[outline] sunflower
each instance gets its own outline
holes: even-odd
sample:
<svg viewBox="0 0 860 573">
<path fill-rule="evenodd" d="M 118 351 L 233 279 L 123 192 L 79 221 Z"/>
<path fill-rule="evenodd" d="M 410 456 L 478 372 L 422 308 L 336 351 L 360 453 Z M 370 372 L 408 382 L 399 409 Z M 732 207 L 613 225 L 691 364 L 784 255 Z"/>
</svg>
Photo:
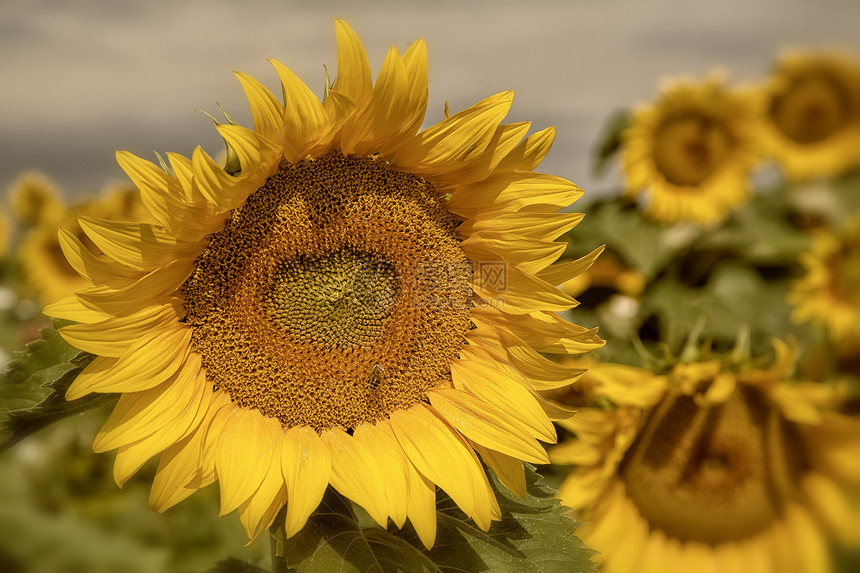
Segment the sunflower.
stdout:
<svg viewBox="0 0 860 573">
<path fill-rule="evenodd" d="M 790 178 L 800 180 L 818 176 L 833 176 L 857 164 L 860 154 L 860 66 L 839 53 L 820 53 L 788 52 L 781 58 L 775 71 L 762 90 L 764 94 L 763 116 L 764 120 L 763 142 L 768 154 L 780 163 Z"/>
<path fill-rule="evenodd" d="M 11 232 L 11 222 L 5 212 L 0 211 L 0 261 L 5 260 L 9 251 Z"/>
<path fill-rule="evenodd" d="M 52 194 L 50 201 L 40 201 L 35 199 L 38 195 L 31 191 L 26 193 L 32 200 L 19 202 L 33 206 L 40 204 L 44 207 L 38 211 L 38 217 L 23 220 L 32 222 L 33 226 L 26 230 L 21 239 L 17 255 L 22 274 L 20 289 L 26 298 L 33 297 L 44 302 L 54 302 L 91 284 L 80 276 L 64 257 L 57 234 L 58 225 L 77 238 L 92 254 L 98 254 L 99 250 L 93 242 L 88 239 L 77 220 L 82 215 L 129 218 L 142 216 L 142 206 L 138 197 L 131 189 L 106 189 L 97 196 L 66 207 L 58 194 Z M 30 189 L 37 189 L 36 185 L 30 184 Z M 31 214 L 36 214 L 36 210 L 30 209 Z"/>
<path fill-rule="evenodd" d="M 613 364 L 594 364 L 577 386 L 582 386 L 578 400 L 586 405 L 564 425 L 578 436 L 551 449 L 551 459 L 556 463 L 578 465 L 559 489 L 559 497 L 587 522 L 576 534 L 601 554 L 596 557 L 605 573 L 632 571 L 723 571 L 729 573 L 748 571 L 812 572 L 828 570 L 830 561 L 828 542 L 833 539 L 856 544 L 860 513 L 849 497 L 860 483 L 860 421 L 833 410 L 835 392 L 824 384 L 787 382 L 794 358 L 790 346 L 776 341 L 777 360 L 772 366 L 735 368 L 717 358 L 679 365 L 661 377 L 643 369 Z"/>
<path fill-rule="evenodd" d="M 713 75 L 702 82 L 682 77 L 666 84 L 659 99 L 655 103 L 641 106 L 633 114 L 630 126 L 622 134 L 623 164 L 628 196 L 644 194 L 647 202 L 646 214 L 661 222 L 694 221 L 707 224 L 719 220 L 748 196 L 748 175 L 757 160 L 756 98 L 750 93 L 727 88 L 720 77 Z"/>
<path fill-rule="evenodd" d="M 37 171 L 27 171 L 18 175 L 9 187 L 10 203 L 11 211 L 23 225 L 37 225 L 42 222 L 50 220 L 56 221 L 62 215 L 63 207 L 58 186 L 46 175 Z"/>
<path fill-rule="evenodd" d="M 856 216 L 847 220 L 840 235 L 824 231 L 817 235 L 810 250 L 800 255 L 799 261 L 806 274 L 795 281 L 789 294 L 789 300 L 795 307 L 791 318 L 797 322 L 811 321 L 825 327 L 832 340 L 839 342 L 853 336 L 860 336 L 860 217 Z"/>
<path fill-rule="evenodd" d="M 479 457 L 516 493 L 526 493 L 522 462 L 547 463 L 543 442 L 556 441 L 550 415 L 570 415 L 543 400 L 536 391 L 572 383 L 582 372 L 561 367 L 538 352 L 573 354 L 602 346 L 595 332 L 564 321 L 556 313 L 578 304 L 556 287 L 586 269 L 598 253 L 553 265 L 566 246 L 552 240 L 575 226 L 581 215 L 555 212 L 580 197 L 582 190 L 565 179 L 532 172 L 548 151 L 555 132 L 550 128 L 525 137 L 529 123 L 499 124 L 511 106 L 512 92 L 496 94 L 420 132 L 427 101 L 427 53 L 420 39 L 402 55 L 392 47 L 374 84 L 365 50 L 351 27 L 336 21 L 338 78 L 320 101 L 284 64 L 272 61 L 283 88 L 283 104 L 253 77 L 236 73 L 250 103 L 254 130 L 230 123 L 216 126 L 239 163 L 226 171 L 198 147 L 190 159 L 169 153 L 169 172 L 123 151 L 117 157 L 158 224 L 120 223 L 83 217 L 79 224 L 105 256 L 96 258 L 70 233 L 61 232 L 61 244 L 72 265 L 94 285 L 47 308 L 46 313 L 83 323 L 62 329 L 65 339 L 96 357 L 68 389 L 68 400 L 93 392 L 122 392 L 119 403 L 95 439 L 95 451 L 118 450 L 113 475 L 120 486 L 151 457 L 161 454 L 150 497 L 151 507 L 161 512 L 217 478 L 223 515 L 236 509 L 249 538 L 256 538 L 285 506 L 283 528 L 289 537 L 301 529 L 329 485 L 364 508 L 377 524 L 403 526 L 408 517 L 426 547 L 435 540 L 435 492 L 438 485 L 485 531 L 501 515 Z"/>
</svg>

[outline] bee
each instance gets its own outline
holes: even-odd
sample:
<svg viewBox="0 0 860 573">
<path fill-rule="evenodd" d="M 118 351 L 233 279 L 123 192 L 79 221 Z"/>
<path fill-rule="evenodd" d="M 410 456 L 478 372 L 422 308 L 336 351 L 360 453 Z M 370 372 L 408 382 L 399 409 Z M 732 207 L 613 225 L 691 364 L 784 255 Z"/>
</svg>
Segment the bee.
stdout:
<svg viewBox="0 0 860 573">
<path fill-rule="evenodd" d="M 374 364 L 371 370 L 371 376 L 369 386 L 371 392 L 376 391 L 381 383 L 384 379 L 385 375 L 385 371 L 383 367 L 379 364 Z"/>
</svg>

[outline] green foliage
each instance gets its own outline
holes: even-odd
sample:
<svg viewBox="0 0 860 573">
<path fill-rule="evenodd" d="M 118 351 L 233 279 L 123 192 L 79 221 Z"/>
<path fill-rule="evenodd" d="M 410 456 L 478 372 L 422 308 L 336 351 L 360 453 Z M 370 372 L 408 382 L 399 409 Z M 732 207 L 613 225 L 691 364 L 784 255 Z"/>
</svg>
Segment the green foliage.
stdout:
<svg viewBox="0 0 860 573">
<path fill-rule="evenodd" d="M 69 386 L 80 372 L 93 359 L 91 355 L 79 351 L 64 341 L 55 328 L 44 328 L 42 332 L 42 339 L 29 343 L 25 351 L 18 351 L 0 378 L 0 451 L 58 420 L 81 413 L 95 407 L 116 402 L 116 397 L 111 395 L 95 394 L 73 401 L 67 402 L 64 397 Z"/>
<path fill-rule="evenodd" d="M 602 133 L 598 138 L 595 154 L 595 161 L 593 169 L 595 175 L 600 175 L 604 173 L 609 163 L 620 150 L 622 146 L 621 133 L 630 126 L 630 113 L 626 110 L 616 111 L 616 112 L 610 116 Z"/>
<path fill-rule="evenodd" d="M 438 531 L 435 545 L 430 551 L 426 550 L 411 527 L 383 529 L 372 525 L 364 526 L 349 502 L 330 489 L 304 529 L 298 534 L 285 542 L 276 571 L 297 571 L 303 573 L 338 571 L 356 571 L 452 572 L 457 571 L 563 572 L 592 571 L 591 551 L 573 534 L 578 525 L 554 497 L 554 491 L 538 481 L 542 478 L 527 465 L 528 496 L 520 499 L 507 491 L 490 472 L 491 483 L 502 509 L 502 520 L 494 523 L 488 532 L 482 531 L 462 513 L 446 495 L 441 494 L 437 504 Z"/>
</svg>

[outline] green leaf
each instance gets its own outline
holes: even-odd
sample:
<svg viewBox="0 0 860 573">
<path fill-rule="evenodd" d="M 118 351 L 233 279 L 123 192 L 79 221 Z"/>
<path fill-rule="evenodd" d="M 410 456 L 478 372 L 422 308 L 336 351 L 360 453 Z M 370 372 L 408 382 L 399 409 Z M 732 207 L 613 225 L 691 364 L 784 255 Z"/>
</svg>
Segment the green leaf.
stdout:
<svg viewBox="0 0 860 573">
<path fill-rule="evenodd" d="M 593 171 L 594 175 L 599 176 L 604 173 L 608 164 L 622 146 L 621 133 L 630 126 L 630 113 L 626 110 L 620 110 L 612 114 L 609 118 L 602 132 L 597 141 Z"/>
<path fill-rule="evenodd" d="M 701 233 L 700 229 L 693 224 L 681 224 L 670 226 L 662 225 L 646 218 L 637 206 L 617 197 L 593 204 L 583 221 L 568 237 L 573 248 L 565 256 L 580 256 L 601 245 L 606 245 L 607 251 L 614 253 L 626 264 L 641 273 L 648 280 L 652 279 L 664 269 L 669 263 L 692 245 Z"/>
<path fill-rule="evenodd" d="M 93 356 L 79 351 L 64 341 L 55 328 L 44 328 L 42 332 L 42 339 L 29 343 L 24 351 L 18 351 L 6 370 L 0 376 L 0 451 L 7 449 L 22 439 L 58 420 L 77 414 L 95 407 L 115 403 L 116 395 L 95 394 L 70 402 L 65 401 L 65 392 L 84 367 L 92 361 Z"/>
<path fill-rule="evenodd" d="M 435 546 L 426 551 L 410 524 L 399 530 L 392 526 L 387 530 L 374 526 L 364 527 L 349 502 L 330 489 L 304 529 L 285 544 L 281 566 L 275 571 L 297 571 L 301 573 L 336 571 L 344 572 L 385 571 L 424 572 L 485 571 L 560 572 L 593 571 L 593 565 L 590 558 L 593 553 L 573 534 L 579 524 L 568 516 L 568 512 L 554 496 L 555 491 L 539 482 L 540 476 L 527 464 L 527 498 L 518 498 L 509 492 L 488 472 L 502 512 L 502 520 L 494 523 L 488 532 L 484 532 L 468 519 L 444 493 L 440 493 L 437 508 L 438 529 Z"/>
</svg>

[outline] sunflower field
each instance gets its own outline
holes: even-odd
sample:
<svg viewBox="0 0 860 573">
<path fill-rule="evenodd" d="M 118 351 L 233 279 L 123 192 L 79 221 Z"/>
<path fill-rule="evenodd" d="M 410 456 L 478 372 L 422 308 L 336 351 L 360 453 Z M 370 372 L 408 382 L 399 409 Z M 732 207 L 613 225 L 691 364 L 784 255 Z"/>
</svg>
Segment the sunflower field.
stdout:
<svg viewBox="0 0 860 573">
<path fill-rule="evenodd" d="M 516 105 L 511 91 L 492 93 L 462 110 L 428 99 L 428 45 L 422 40 L 388 51 L 375 77 L 359 33 L 338 18 L 335 67 L 307 85 L 286 63 L 270 60 L 278 81 L 274 90 L 245 72 L 234 72 L 248 102 L 252 125 L 242 126 L 226 111 L 213 118 L 223 149 L 139 156 L 119 150 L 115 158 L 129 180 L 73 202 L 56 182 L 36 171 L 21 172 L 9 187 L 0 216 L 0 570 L 7 572 L 288 572 L 371 571 L 848 572 L 860 567 L 860 59 L 845 51 L 794 50 L 775 55 L 772 73 L 759 81 L 734 84 L 725 69 L 701 77 L 677 74 L 656 86 L 653 99 L 616 112 L 592 146 L 594 172 L 620 180 L 616 191 L 593 197 L 565 178 L 539 170 L 556 136 L 555 128 L 504 119 Z M 441 122 L 426 122 L 427 106 L 445 106 Z"/>
</svg>

